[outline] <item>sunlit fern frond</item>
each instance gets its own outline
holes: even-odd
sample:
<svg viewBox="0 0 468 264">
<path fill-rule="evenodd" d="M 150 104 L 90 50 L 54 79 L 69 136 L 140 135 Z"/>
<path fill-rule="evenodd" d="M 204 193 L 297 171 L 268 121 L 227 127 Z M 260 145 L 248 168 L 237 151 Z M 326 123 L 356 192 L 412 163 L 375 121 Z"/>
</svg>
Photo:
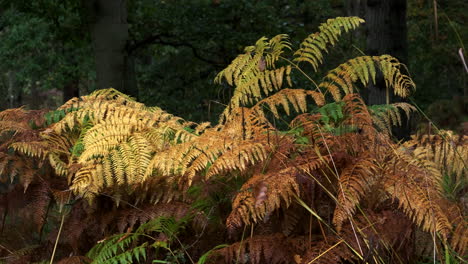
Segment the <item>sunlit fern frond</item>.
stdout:
<svg viewBox="0 0 468 264">
<path fill-rule="evenodd" d="M 365 157 L 365 156 L 353 162 L 342 170 L 339 179 L 339 185 L 337 206 L 334 212 L 333 222 L 339 232 L 344 221 L 354 214 L 355 208 L 360 202 L 361 198 L 369 192 L 371 187 L 380 175 L 375 160 L 371 157 Z"/>
<path fill-rule="evenodd" d="M 323 80 L 318 86 L 320 90 L 329 92 L 333 97 L 336 102 L 342 99 L 341 90 L 345 94 L 356 93 L 355 84 L 359 81 L 365 88 L 370 82 L 375 83 L 376 74 L 378 68 L 382 72 L 385 83 L 388 88 L 392 87 L 394 94 L 403 97 L 407 97 L 411 91 L 415 89 L 415 85 L 411 78 L 400 71 L 402 64 L 395 58 L 389 55 L 383 55 L 381 56 L 363 56 L 351 59 L 332 70 L 325 76 Z"/>
<path fill-rule="evenodd" d="M 299 194 L 299 186 L 296 179 L 298 173 L 296 169 L 291 167 L 282 170 L 264 174 L 260 173 L 254 175 L 245 183 L 233 201 L 232 210 L 226 222 L 228 228 L 231 232 L 244 225 L 249 225 L 257 222 L 267 217 L 275 210 L 281 207 L 287 208 L 291 203 L 294 196 Z"/>
<path fill-rule="evenodd" d="M 232 109 L 242 106 L 255 103 L 275 91 L 282 89 L 285 78 L 290 87 L 292 84 L 289 76 L 291 72 L 291 66 L 289 65 L 276 68 L 275 64 L 285 49 L 290 49 L 290 44 L 288 40 L 288 35 L 281 34 L 274 37 L 269 40 L 264 37 L 258 40 L 254 46 L 245 47 L 245 53 L 240 55 L 227 67 L 216 76 L 215 82 L 220 83 L 224 78 L 229 85 L 236 87 L 235 88 L 233 95 L 228 106 L 220 117 L 222 122 L 229 114 Z"/>
<path fill-rule="evenodd" d="M 87 193 L 87 195 L 96 194 L 107 188 L 116 188 L 123 187 L 128 184 L 133 185 L 141 183 L 145 181 L 145 173 L 151 159 L 153 150 L 147 139 L 141 134 L 136 133 L 130 136 L 122 142 L 113 146 L 112 148 L 105 148 L 98 151 L 92 150 L 93 154 L 89 156 L 85 151 L 81 157 L 91 157 L 85 160 L 78 160 L 83 167 L 78 170 L 73 178 L 71 188 L 77 193 L 82 195 Z"/>
<path fill-rule="evenodd" d="M 183 183 L 187 187 L 191 185 L 196 176 L 208 179 L 217 174 L 238 171 L 244 172 L 250 165 L 259 163 L 265 160 L 270 148 L 267 143 L 257 142 L 254 140 L 237 140 L 218 132 L 206 132 L 201 136 L 189 142 L 183 143 L 172 147 L 166 151 L 158 153 L 153 157 L 148 169 L 147 174 L 152 174 L 154 170 L 165 176 L 176 175 L 180 175 L 179 179 L 179 183 Z"/>
<path fill-rule="evenodd" d="M 423 149 L 432 154 L 432 157 L 428 157 L 437 164 L 437 166 L 442 172 L 456 175 L 457 179 L 462 179 L 467 176 L 468 144 L 468 136 L 464 135 L 456 135 L 450 131 L 442 131 L 437 135 L 430 135 L 412 136 L 412 140 L 405 142 L 404 147 L 408 149 L 412 149 L 422 151 Z"/>
<path fill-rule="evenodd" d="M 268 124 L 253 114 L 252 110 L 245 108 L 238 108 L 233 110 L 226 123 L 221 126 L 205 129 L 203 134 L 195 137 L 189 141 L 178 144 L 155 154 L 150 163 L 146 173 L 147 178 L 155 173 L 167 177 L 176 175 L 178 177 L 170 177 L 177 180 L 180 186 L 189 187 L 192 183 L 194 179 L 208 179 L 217 174 L 226 173 L 237 171 L 243 172 L 252 165 L 260 163 L 265 160 L 267 155 L 270 151 L 273 141 L 268 141 L 270 128 Z"/>
<path fill-rule="evenodd" d="M 322 23 L 319 27 L 319 32 L 309 35 L 301 44 L 299 50 L 295 52 L 295 61 L 300 62 L 304 61 L 310 63 L 316 72 L 321 63 L 323 62 L 323 52 L 328 52 L 327 46 L 334 46 L 337 42 L 343 31 L 347 32 L 356 28 L 362 23 L 364 23 L 363 19 L 356 17 L 339 17 L 332 19 L 328 19 L 326 23 Z"/>
<path fill-rule="evenodd" d="M 112 88 L 97 90 L 90 94 L 86 96 L 82 96 L 78 98 L 73 98 L 68 101 L 60 107 L 59 106 L 58 110 L 76 110 L 84 108 L 95 107 L 100 102 L 107 101 L 111 101 L 120 106 L 124 106 L 125 105 L 132 108 L 142 109 L 146 108 L 144 104 L 135 101 L 133 98 L 118 91 Z"/>
<path fill-rule="evenodd" d="M 240 55 L 227 67 L 218 74 L 215 81 L 220 83 L 224 77 L 229 85 L 237 85 L 245 80 L 245 76 L 265 69 L 265 67 L 274 67 L 275 63 L 283 52 L 284 49 L 290 49 L 290 44 L 288 40 L 288 36 L 285 34 L 281 34 L 274 37 L 269 40 L 265 37 L 260 38 L 256 43 L 255 46 L 249 46 L 244 49 L 245 53 Z"/>
<path fill-rule="evenodd" d="M 288 116 L 291 114 L 290 104 L 297 113 L 302 113 L 307 111 L 307 98 L 311 97 L 316 105 L 321 106 L 326 102 L 322 94 L 318 92 L 300 89 L 283 89 L 275 94 L 259 101 L 252 109 L 259 115 L 263 116 L 262 112 L 267 112 L 262 108 L 266 107 L 267 111 L 272 113 L 277 119 L 280 116 L 278 112 L 278 107 L 280 104 Z"/>
</svg>

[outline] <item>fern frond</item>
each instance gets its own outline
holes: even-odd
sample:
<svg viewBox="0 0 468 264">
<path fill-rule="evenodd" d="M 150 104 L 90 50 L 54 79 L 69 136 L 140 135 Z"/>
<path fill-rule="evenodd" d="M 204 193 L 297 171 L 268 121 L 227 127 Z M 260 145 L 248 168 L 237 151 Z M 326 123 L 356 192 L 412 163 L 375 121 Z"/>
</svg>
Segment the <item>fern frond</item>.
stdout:
<svg viewBox="0 0 468 264">
<path fill-rule="evenodd" d="M 318 92 L 300 89 L 283 89 L 275 94 L 264 99 L 260 101 L 252 108 L 255 112 L 261 116 L 262 116 L 263 108 L 265 105 L 271 113 L 273 113 L 276 118 L 280 118 L 279 117 L 277 106 L 281 105 L 285 111 L 288 116 L 291 112 L 289 105 L 292 105 L 294 110 L 298 113 L 302 113 L 307 111 L 307 97 L 310 96 L 314 101 L 316 105 L 321 106 L 325 104 L 325 100 L 322 94 Z"/>
<path fill-rule="evenodd" d="M 298 62 L 304 61 L 311 64 L 315 71 L 317 71 L 318 67 L 323 61 L 323 51 L 328 52 L 327 45 L 334 46 L 341 35 L 343 30 L 347 32 L 356 28 L 362 23 L 364 23 L 363 19 L 356 17 L 338 17 L 333 19 L 328 19 L 326 23 L 322 23 L 319 27 L 319 32 L 309 35 L 301 44 L 299 50 L 294 53 L 296 57 L 294 60 Z"/>
<path fill-rule="evenodd" d="M 299 194 L 299 186 L 296 180 L 297 171 L 293 168 L 288 168 L 277 172 L 273 172 L 265 174 L 257 174 L 250 178 L 243 186 L 235 198 L 232 206 L 233 208 L 226 222 L 227 227 L 232 231 L 243 225 L 249 225 L 263 219 L 277 209 L 283 206 L 287 208 L 292 203 L 292 197 Z"/>
<path fill-rule="evenodd" d="M 229 246 L 214 251 L 210 257 L 208 263 L 250 263 L 254 264 L 267 263 L 277 264 L 284 263 L 294 263 L 294 257 L 297 253 L 294 248 L 290 239 L 281 234 L 275 234 L 271 235 L 259 235 L 248 238 L 240 242 L 237 242 Z"/>
<path fill-rule="evenodd" d="M 375 180 L 380 176 L 376 166 L 376 161 L 370 157 L 362 157 L 354 162 L 349 166 L 343 169 L 339 177 L 339 186 L 337 206 L 334 211 L 333 222 L 339 232 L 340 231 L 343 223 L 349 217 L 354 214 L 355 208 L 359 203 L 362 197 L 367 193 L 368 193 Z"/>
<path fill-rule="evenodd" d="M 220 83 L 224 78 L 230 86 L 235 86 L 235 90 L 228 106 L 221 116 L 221 121 L 225 119 L 229 115 L 231 110 L 235 108 L 255 103 L 265 96 L 269 95 L 270 93 L 281 89 L 285 78 L 291 86 L 291 81 L 289 76 L 291 72 L 291 65 L 275 68 L 275 62 L 278 60 L 285 49 L 290 49 L 290 44 L 288 40 L 288 35 L 281 34 L 274 37 L 268 41 L 265 37 L 258 40 L 254 46 L 245 47 L 245 53 L 240 55 L 227 67 L 216 76 L 215 82 Z"/>
<path fill-rule="evenodd" d="M 397 59 L 389 55 L 384 55 L 380 56 L 363 56 L 351 59 L 328 72 L 328 73 L 318 87 L 331 93 L 335 101 L 341 101 L 341 95 L 340 90 L 342 90 L 345 94 L 356 93 L 354 85 L 359 80 L 365 88 L 371 81 L 375 84 L 376 68 L 379 68 L 383 74 L 384 79 L 387 87 L 393 87 L 394 94 L 403 97 L 409 96 L 410 91 L 415 89 L 415 85 L 409 76 L 401 73 L 400 68 L 402 65 Z"/>
<path fill-rule="evenodd" d="M 371 114 L 374 123 L 383 133 L 391 134 L 391 126 L 402 126 L 401 113 L 400 109 L 405 113 L 408 120 L 410 116 L 410 113 L 416 111 L 415 107 L 409 104 L 405 103 L 393 103 L 395 104 L 381 105 L 376 105 L 368 106 L 369 111 Z"/>
<path fill-rule="evenodd" d="M 463 179 L 466 175 L 467 169 L 468 151 L 466 147 L 468 144 L 468 136 L 464 135 L 456 135 L 450 131 L 441 131 L 439 135 L 432 135 L 412 136 L 412 139 L 404 144 L 404 148 L 422 151 L 424 150 L 430 153 L 429 159 L 435 162 L 439 170 L 448 174 L 454 174 L 459 179 Z"/>
<path fill-rule="evenodd" d="M 34 158 L 36 157 L 40 159 L 44 159 L 47 156 L 48 152 L 48 144 L 45 142 L 17 142 L 12 144 L 11 143 L 10 147 L 17 151 L 26 155 Z"/>
<path fill-rule="evenodd" d="M 422 171 L 417 167 L 408 163 L 400 157 L 394 158 L 393 162 L 388 164 L 387 170 L 383 172 L 386 176 L 383 183 L 383 187 L 393 198 L 397 198 L 400 206 L 407 215 L 411 218 L 413 222 L 420 226 L 424 231 L 437 232 L 446 240 L 452 227 L 444 211 L 436 201 L 441 200 L 441 195 L 434 184 L 427 172 Z"/>
</svg>

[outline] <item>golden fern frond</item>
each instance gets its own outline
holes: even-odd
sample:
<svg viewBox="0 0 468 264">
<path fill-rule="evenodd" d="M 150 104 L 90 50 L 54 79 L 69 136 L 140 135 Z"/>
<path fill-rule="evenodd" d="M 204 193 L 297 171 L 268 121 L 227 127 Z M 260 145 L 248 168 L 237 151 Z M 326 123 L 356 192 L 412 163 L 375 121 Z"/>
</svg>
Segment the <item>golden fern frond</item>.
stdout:
<svg viewBox="0 0 468 264">
<path fill-rule="evenodd" d="M 142 109 L 146 109 L 146 106 L 144 104 L 137 102 L 129 96 L 124 94 L 113 88 L 109 88 L 95 91 L 89 95 L 71 99 L 57 109 L 60 110 L 69 110 L 67 111 L 75 110 L 92 107 L 92 108 L 96 107 L 96 104 L 100 102 L 107 101 L 112 102 L 120 106 L 127 106 L 133 108 Z"/>
<path fill-rule="evenodd" d="M 233 109 L 230 116 L 222 126 L 206 129 L 204 133 L 195 137 L 189 141 L 172 146 L 166 150 L 155 154 L 150 163 L 146 173 L 146 177 L 152 175 L 154 171 L 165 177 L 176 175 L 180 185 L 182 182 L 185 187 L 190 186 L 195 177 L 205 177 L 206 180 L 217 174 L 231 172 L 237 170 L 242 172 L 246 170 L 249 166 L 260 163 L 266 159 L 267 154 L 270 150 L 270 144 L 268 141 L 268 135 L 269 128 L 267 124 L 254 115 L 250 109 L 242 108 Z"/>
<path fill-rule="evenodd" d="M 256 174 L 247 181 L 236 196 L 232 205 L 233 208 L 226 222 L 228 229 L 232 231 L 243 225 L 249 225 L 265 218 L 275 210 L 281 207 L 287 208 L 291 204 L 293 195 L 299 195 L 299 186 L 296 180 L 296 174 L 298 173 L 295 168 L 291 167 L 277 172 L 272 172 L 265 174 Z"/>
<path fill-rule="evenodd" d="M 325 99 L 323 95 L 319 92 L 300 89 L 283 89 L 275 94 L 264 99 L 258 102 L 252 109 L 258 114 L 262 116 L 263 108 L 265 106 L 267 106 L 269 111 L 274 114 L 275 118 L 279 118 L 277 106 L 281 105 L 285 111 L 288 116 L 291 112 L 289 104 L 291 104 L 294 110 L 298 113 L 305 112 L 307 111 L 307 97 L 310 96 L 314 101 L 316 105 L 321 106 L 325 104 Z"/>
<path fill-rule="evenodd" d="M 371 82 L 375 83 L 376 70 L 377 66 L 381 71 L 387 87 L 393 87 L 394 94 L 402 97 L 406 97 L 409 95 L 410 91 L 415 89 L 415 85 L 411 78 L 400 71 L 401 63 L 395 58 L 389 55 L 383 55 L 381 56 L 363 56 L 351 59 L 328 72 L 323 81 L 317 86 L 321 89 L 326 90 L 331 93 L 335 101 L 340 101 L 341 99 L 340 89 L 346 94 L 355 93 L 354 84 L 358 81 L 360 81 L 364 87 Z"/>
<path fill-rule="evenodd" d="M 47 142 L 35 141 L 37 142 L 17 142 L 10 145 L 10 147 L 19 152 L 31 157 L 36 157 L 40 159 L 45 159 L 49 151 Z"/>
<path fill-rule="evenodd" d="M 459 179 L 463 179 L 466 175 L 467 170 L 468 150 L 466 146 L 468 145 L 468 136 L 464 135 L 456 135 L 450 131 L 441 131 L 439 135 L 430 135 L 412 136 L 411 140 L 404 143 L 403 147 L 407 149 L 422 151 L 424 150 L 430 153 L 432 157 L 427 157 L 436 163 L 439 170 L 446 173 L 455 175 Z"/>
<path fill-rule="evenodd" d="M 133 185 L 141 183 L 145 181 L 145 173 L 152 157 L 153 150 L 151 145 L 143 135 L 135 133 L 127 138 L 124 142 L 115 145 L 116 147 L 110 150 L 106 148 L 105 152 L 95 152 L 93 159 L 83 160 L 78 160 L 83 167 L 79 169 L 74 177 L 70 188 L 79 194 L 83 194 L 87 192 L 89 196 L 93 193 L 98 193 L 106 188 L 117 188 L 126 184 Z"/>
<path fill-rule="evenodd" d="M 343 169 L 339 177 L 339 182 L 338 199 L 333 218 L 333 222 L 339 232 L 344 221 L 354 214 L 355 208 L 360 202 L 361 198 L 368 192 L 375 181 L 380 176 L 376 165 L 376 161 L 371 157 L 364 156 L 355 161 L 349 166 Z"/>
<path fill-rule="evenodd" d="M 328 52 L 327 47 L 329 45 L 334 46 L 338 40 L 343 30 L 347 32 L 356 28 L 362 23 L 364 23 L 363 19 L 356 17 L 339 17 L 332 19 L 328 19 L 326 23 L 322 23 L 319 27 L 319 32 L 310 35 L 301 43 L 300 48 L 294 55 L 297 56 L 294 60 L 298 62 L 304 61 L 310 63 L 316 72 L 318 67 L 323 61 L 323 51 Z"/>
</svg>

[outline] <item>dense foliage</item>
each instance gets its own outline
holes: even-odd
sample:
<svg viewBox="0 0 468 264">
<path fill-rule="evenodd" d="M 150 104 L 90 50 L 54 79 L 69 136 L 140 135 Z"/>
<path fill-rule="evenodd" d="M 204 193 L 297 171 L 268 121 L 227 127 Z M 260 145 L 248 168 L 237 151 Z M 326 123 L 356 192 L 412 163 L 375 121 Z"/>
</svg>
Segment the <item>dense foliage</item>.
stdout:
<svg viewBox="0 0 468 264">
<path fill-rule="evenodd" d="M 467 137 L 447 131 L 414 136 L 409 142 L 395 143 L 391 137 L 391 126 L 400 125 L 403 117 L 416 109 L 407 103 L 367 106 L 356 91 L 375 81 L 377 72 L 381 72 L 389 91 L 405 98 L 416 88 L 412 79 L 400 70 L 404 67 L 390 55 L 357 57 L 345 61 L 319 78 L 314 78 L 326 55 L 348 31 L 354 30 L 365 21 L 356 17 L 336 17 L 320 25 L 318 32 L 308 36 L 296 47 L 284 33 L 271 38 L 262 37 L 253 46 L 249 46 L 215 77 L 217 82 L 235 89 L 217 124 L 191 122 L 156 107 L 149 107 L 113 89 L 99 90 L 87 96 L 72 99 L 52 112 L 11 109 L 0 112 L 0 180 L 10 181 L 0 199 L 3 215 L 1 254 L 11 263 L 35 262 L 61 259 L 59 263 L 136 263 L 342 263 L 370 262 L 379 263 L 409 263 L 432 247 L 439 260 L 461 261 L 466 252 L 468 228 L 466 217 L 466 183 Z M 303 89 L 297 85 L 309 81 Z"/>
</svg>

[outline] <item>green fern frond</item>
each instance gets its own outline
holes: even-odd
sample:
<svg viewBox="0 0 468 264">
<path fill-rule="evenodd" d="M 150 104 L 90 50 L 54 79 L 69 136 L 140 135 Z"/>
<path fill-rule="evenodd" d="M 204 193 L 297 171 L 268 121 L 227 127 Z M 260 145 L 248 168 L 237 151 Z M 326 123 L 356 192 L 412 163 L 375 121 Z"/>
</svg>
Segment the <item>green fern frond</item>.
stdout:
<svg viewBox="0 0 468 264">
<path fill-rule="evenodd" d="M 364 23 L 363 19 L 356 17 L 338 17 L 333 19 L 328 19 L 326 23 L 322 23 L 319 27 L 319 32 L 310 35 L 300 44 L 300 49 L 295 52 L 296 57 L 293 61 L 301 62 L 303 61 L 311 64 L 315 71 L 317 71 L 318 67 L 323 61 L 323 51 L 328 52 L 327 45 L 334 46 L 341 35 L 343 30 L 347 32 L 356 28 L 362 23 Z"/>
<path fill-rule="evenodd" d="M 180 231 L 185 228 L 188 218 L 181 219 L 180 221 L 176 221 L 172 218 L 158 217 L 147 222 L 139 226 L 135 232 L 126 232 L 128 233 L 114 235 L 100 242 L 96 245 L 88 252 L 87 256 L 93 260 L 93 263 L 99 264 L 104 263 L 139 263 L 141 257 L 141 260 L 146 260 L 147 256 L 147 250 L 154 249 L 169 249 L 169 243 L 174 240 Z M 153 233 L 164 233 L 168 239 L 167 241 L 161 241 L 152 236 Z M 148 238 L 152 240 L 148 241 L 147 242 Z"/>
</svg>

